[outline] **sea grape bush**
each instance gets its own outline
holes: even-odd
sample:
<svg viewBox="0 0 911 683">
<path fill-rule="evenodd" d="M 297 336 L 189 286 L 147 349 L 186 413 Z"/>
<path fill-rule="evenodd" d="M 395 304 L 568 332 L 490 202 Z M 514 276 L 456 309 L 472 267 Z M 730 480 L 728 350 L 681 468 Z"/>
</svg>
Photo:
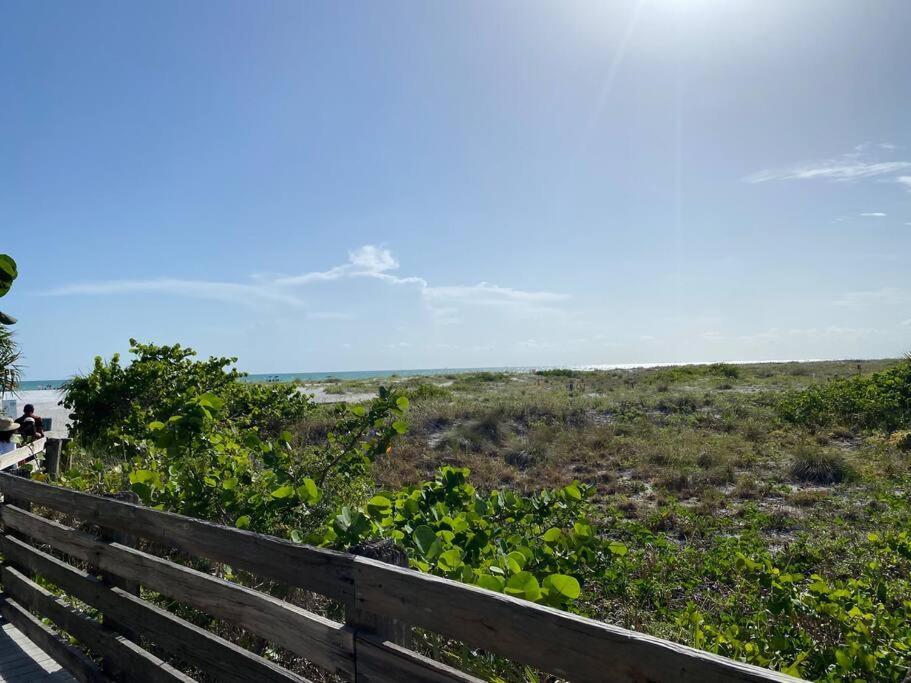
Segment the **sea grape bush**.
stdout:
<svg viewBox="0 0 911 683">
<path fill-rule="evenodd" d="M 130 456 L 116 465 L 96 458 L 90 466 L 67 472 L 62 483 L 75 488 L 98 492 L 135 491 L 145 504 L 161 509 L 300 540 L 303 534 L 317 529 L 339 505 L 364 499 L 369 482 L 364 477 L 367 466 L 388 449 L 394 435 L 405 429 L 401 417 L 408 400 L 384 389 L 369 406 L 339 406 L 336 421 L 325 446 L 293 447 L 291 433 L 284 432 L 274 439 L 261 436 L 255 428 L 242 427 L 222 416 L 227 402 L 212 392 L 186 399 L 167 420 L 149 422 L 143 434 L 121 434 Z"/>
<path fill-rule="evenodd" d="M 414 568 L 522 598 L 555 606 L 565 606 L 580 597 L 580 580 L 608 563 L 613 554 L 625 554 L 626 547 L 618 543 L 605 543 L 589 522 L 588 488 L 576 482 L 560 489 L 523 496 L 507 490 L 481 494 L 470 484 L 468 468 L 443 467 L 433 480 L 395 492 L 378 492 L 360 509 L 343 508 L 327 527 L 307 539 L 315 543 L 344 549 L 365 539 L 389 538 L 404 547 Z"/>
<path fill-rule="evenodd" d="M 210 393 L 220 398 L 219 419 L 230 420 L 239 428 L 256 428 L 260 434 L 274 436 L 313 409 L 310 401 L 291 384 L 255 384 L 241 381 L 245 375 L 231 367 L 237 358 L 211 358 L 199 361 L 193 349 L 176 345 L 143 344 L 131 338 L 129 351 L 135 358 L 127 365 L 123 366 L 117 353 L 107 362 L 96 356 L 93 370 L 86 375 L 74 377 L 65 384 L 63 405 L 71 411 L 71 435 L 78 439 L 82 446 L 104 452 L 128 452 L 131 441 L 145 437 L 150 422 L 168 420 L 195 397 Z"/>
<path fill-rule="evenodd" d="M 836 423 L 860 429 L 876 429 L 890 431 L 911 427 L 911 356 L 904 362 L 893 368 L 873 374 L 837 379 L 823 385 L 792 393 L 784 398 L 779 405 L 779 413 L 787 421 L 812 427 L 824 426 Z"/>
<path fill-rule="evenodd" d="M 907 577 L 911 562 L 911 537 L 903 532 L 883 534 L 870 533 L 858 551 L 869 560 L 857 577 L 833 579 L 777 566 L 768 556 L 750 557 L 741 552 L 734 553 L 729 571 L 737 589 L 731 592 L 729 610 L 722 611 L 723 619 L 713 620 L 691 604 L 677 616 L 677 623 L 687 631 L 695 647 L 810 679 L 830 681 L 856 680 L 903 681 L 908 672 L 908 657 L 911 652 L 911 586 Z"/>
</svg>

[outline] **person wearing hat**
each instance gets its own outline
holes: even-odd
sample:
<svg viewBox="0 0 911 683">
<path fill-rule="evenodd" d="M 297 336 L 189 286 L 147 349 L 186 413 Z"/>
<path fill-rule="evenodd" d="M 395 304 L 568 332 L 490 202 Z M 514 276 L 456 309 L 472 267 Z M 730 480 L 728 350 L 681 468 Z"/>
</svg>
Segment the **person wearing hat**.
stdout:
<svg viewBox="0 0 911 683">
<path fill-rule="evenodd" d="M 0 417 L 0 455 L 1 455 L 16 449 L 16 445 L 12 440 L 13 435 L 17 432 L 20 426 L 17 422 L 10 418 L 6 417 Z"/>
</svg>

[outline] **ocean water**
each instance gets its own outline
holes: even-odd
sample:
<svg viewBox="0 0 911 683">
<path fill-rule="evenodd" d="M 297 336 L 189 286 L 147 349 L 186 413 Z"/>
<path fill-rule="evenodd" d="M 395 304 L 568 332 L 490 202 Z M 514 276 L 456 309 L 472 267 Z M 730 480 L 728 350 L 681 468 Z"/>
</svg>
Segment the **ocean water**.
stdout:
<svg viewBox="0 0 911 683">
<path fill-rule="evenodd" d="M 244 380 L 250 382 L 259 382 L 272 381 L 287 382 L 298 380 L 305 382 L 332 379 L 367 379 L 393 377 L 436 376 L 440 375 L 469 373 L 486 371 L 491 372 L 528 372 L 534 368 L 509 366 L 511 367 L 442 368 L 350 371 L 250 374 Z M 19 390 L 59 389 L 66 380 L 37 380 L 21 381 Z"/>
<path fill-rule="evenodd" d="M 283 373 L 261 374 L 250 374 L 243 380 L 250 382 L 263 382 L 270 381 L 287 382 L 298 380 L 303 382 L 333 379 L 367 379 L 395 377 L 433 376 L 482 372 L 529 372 L 541 369 L 566 368 L 577 370 L 601 370 L 664 367 L 690 365 L 707 365 L 717 361 L 692 361 L 688 362 L 659 362 L 614 364 L 562 365 L 477 367 L 457 368 L 435 368 L 413 369 Z M 66 380 L 36 380 L 22 381 L 19 388 L 23 391 L 60 388 Z M 722 361 L 733 364 L 815 362 L 823 359 L 779 359 L 775 360 L 744 360 Z"/>
</svg>

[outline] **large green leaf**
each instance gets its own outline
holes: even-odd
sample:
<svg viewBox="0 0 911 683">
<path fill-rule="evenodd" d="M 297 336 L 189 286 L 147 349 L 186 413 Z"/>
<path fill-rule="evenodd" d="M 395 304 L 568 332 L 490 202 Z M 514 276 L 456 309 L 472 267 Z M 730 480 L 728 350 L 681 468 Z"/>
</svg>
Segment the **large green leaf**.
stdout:
<svg viewBox="0 0 911 683">
<path fill-rule="evenodd" d="M 276 489 L 271 492 L 271 497 L 278 499 L 282 499 L 286 498 L 290 496 L 294 493 L 294 488 L 289 485 L 284 485 Z"/>
<path fill-rule="evenodd" d="M 303 482 L 296 490 L 299 498 L 308 505 L 312 505 L 319 501 L 320 497 L 320 492 L 315 482 L 309 478 L 305 478 Z"/>
<path fill-rule="evenodd" d="M 580 596 L 581 592 L 580 584 L 574 577 L 562 574 L 552 574 L 544 579 L 544 586 L 550 590 L 555 591 L 565 598 L 572 600 L 576 599 Z"/>
<path fill-rule="evenodd" d="M 0 296 L 5 295 L 11 287 L 18 274 L 15 261 L 8 254 L 0 254 Z"/>
<path fill-rule="evenodd" d="M 440 569 L 447 572 L 455 570 L 462 566 L 462 554 L 460 550 L 455 548 L 442 552 L 437 560 L 437 563 Z"/>
<path fill-rule="evenodd" d="M 412 536 L 416 547 L 421 554 L 428 558 L 431 551 L 432 546 L 437 540 L 436 535 L 432 528 L 426 525 L 421 525 L 414 529 Z"/>
<path fill-rule="evenodd" d="M 392 503 L 390 499 L 381 495 L 376 495 L 367 502 L 367 509 L 368 513 L 372 518 L 383 517 L 389 514 L 392 507 Z"/>
<path fill-rule="evenodd" d="M 524 598 L 531 601 L 538 601 L 541 597 L 540 585 L 534 575 L 526 571 L 522 571 L 512 576 L 506 583 L 505 592 L 510 595 Z"/>
<path fill-rule="evenodd" d="M 503 592 L 505 586 L 505 582 L 502 578 L 487 574 L 479 574 L 476 581 L 477 585 L 488 590 L 499 592 Z"/>
</svg>

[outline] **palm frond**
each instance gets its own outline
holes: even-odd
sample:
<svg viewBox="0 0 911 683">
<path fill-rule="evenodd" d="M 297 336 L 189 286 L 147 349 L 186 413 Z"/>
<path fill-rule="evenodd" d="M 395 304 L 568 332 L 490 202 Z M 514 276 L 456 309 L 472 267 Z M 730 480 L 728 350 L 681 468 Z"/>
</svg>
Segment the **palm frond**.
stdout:
<svg viewBox="0 0 911 683">
<path fill-rule="evenodd" d="M 13 334 L 7 327 L 0 325 L 0 392 L 8 392 L 16 389 L 21 378 L 21 370 L 17 364 L 20 357 L 20 353 L 19 348 L 14 339 Z"/>
</svg>

